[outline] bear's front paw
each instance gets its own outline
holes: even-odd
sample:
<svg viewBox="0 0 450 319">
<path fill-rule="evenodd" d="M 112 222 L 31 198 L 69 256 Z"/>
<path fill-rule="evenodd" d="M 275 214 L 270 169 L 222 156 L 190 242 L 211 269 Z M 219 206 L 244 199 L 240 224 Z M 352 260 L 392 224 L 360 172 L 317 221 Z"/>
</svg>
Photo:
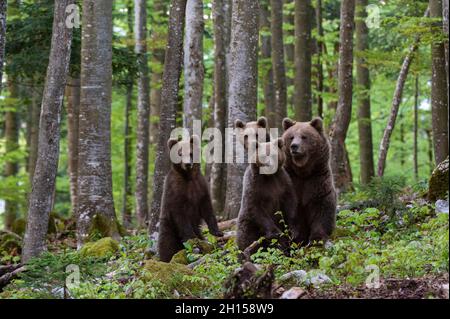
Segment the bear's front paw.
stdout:
<svg viewBox="0 0 450 319">
<path fill-rule="evenodd" d="M 215 236 L 216 237 L 223 237 L 224 235 L 224 233 L 218 230 L 216 231 L 211 231 L 211 234 Z"/>
</svg>

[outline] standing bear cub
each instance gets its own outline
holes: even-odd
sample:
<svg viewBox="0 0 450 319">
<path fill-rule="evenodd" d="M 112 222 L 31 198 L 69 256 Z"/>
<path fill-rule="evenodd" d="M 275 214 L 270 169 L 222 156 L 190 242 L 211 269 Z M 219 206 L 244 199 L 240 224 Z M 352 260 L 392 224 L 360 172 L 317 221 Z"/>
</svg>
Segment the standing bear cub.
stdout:
<svg viewBox="0 0 450 319">
<path fill-rule="evenodd" d="M 263 237 L 269 240 L 274 239 L 279 239 L 282 245 L 284 243 L 283 228 L 281 223 L 281 216 L 275 213 L 281 212 L 286 220 L 293 218 L 296 208 L 296 198 L 290 178 L 283 167 L 285 156 L 283 149 L 283 141 L 281 138 L 272 142 L 262 143 L 258 143 L 254 145 L 257 150 L 251 159 L 251 163 L 247 168 L 244 177 L 241 207 L 238 218 L 237 244 L 239 249 L 243 251 L 256 241 Z M 270 173 L 265 174 L 263 169 L 267 168 Z"/>
<path fill-rule="evenodd" d="M 201 172 L 199 163 L 194 163 L 194 150 L 200 152 L 200 141 L 198 137 L 194 135 L 189 141 L 179 141 L 176 139 L 169 139 L 168 144 L 169 152 L 175 152 L 181 160 L 180 163 L 172 163 L 171 169 L 166 177 L 163 191 L 160 218 L 158 246 L 158 251 L 161 261 L 165 262 L 169 262 L 175 253 L 183 249 L 183 243 L 194 238 L 204 239 L 200 227 L 202 219 L 206 222 L 211 233 L 212 234 L 219 237 L 224 236 L 219 230 L 212 206 L 209 192 L 207 184 Z"/>
<path fill-rule="evenodd" d="M 296 192 L 298 203 L 294 221 L 291 221 L 290 227 L 293 232 L 294 241 L 305 245 L 316 240 L 325 240 L 329 238 L 335 227 L 335 218 L 337 201 L 330 164 L 330 145 L 323 127 L 323 121 L 318 117 L 309 122 L 295 122 L 287 118 L 283 120 L 285 150 L 286 156 L 285 168 L 290 176 Z"/>
</svg>

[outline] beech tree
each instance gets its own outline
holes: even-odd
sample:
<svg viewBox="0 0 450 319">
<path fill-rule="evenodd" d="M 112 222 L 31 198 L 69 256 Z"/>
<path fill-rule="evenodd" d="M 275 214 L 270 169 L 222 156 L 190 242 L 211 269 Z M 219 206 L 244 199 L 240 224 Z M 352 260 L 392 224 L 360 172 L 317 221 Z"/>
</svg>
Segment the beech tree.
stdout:
<svg viewBox="0 0 450 319">
<path fill-rule="evenodd" d="M 52 206 L 59 157 L 60 121 L 65 85 L 69 69 L 72 35 L 72 28 L 66 27 L 66 9 L 68 5 L 73 4 L 75 0 L 61 0 L 55 2 L 52 38 L 49 63 L 47 71 L 46 83 L 43 96 L 40 123 L 38 155 L 36 166 L 36 172 L 33 178 L 32 191 L 30 195 L 27 223 L 23 244 L 22 261 L 26 262 L 31 258 L 37 256 L 46 249 L 46 239 L 49 217 Z"/>
<path fill-rule="evenodd" d="M 4 58 L 5 54 L 6 38 L 6 28 L 7 6 L 7 0 L 0 0 L 0 92 L 2 88 L 3 70 Z"/>
</svg>

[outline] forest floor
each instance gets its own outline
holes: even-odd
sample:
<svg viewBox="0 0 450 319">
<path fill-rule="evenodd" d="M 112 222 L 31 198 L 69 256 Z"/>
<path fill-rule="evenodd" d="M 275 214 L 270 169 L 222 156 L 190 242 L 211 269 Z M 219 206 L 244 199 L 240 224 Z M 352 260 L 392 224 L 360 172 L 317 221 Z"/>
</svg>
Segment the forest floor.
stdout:
<svg viewBox="0 0 450 319">
<path fill-rule="evenodd" d="M 180 252 L 171 263 L 161 263 L 151 253 L 154 243 L 145 232 L 132 234 L 123 238 L 119 243 L 109 238 L 90 243 L 77 252 L 73 228 L 68 221 L 55 221 L 55 231 L 50 237 L 49 252 L 30 262 L 0 294 L 0 298 L 214 298 L 258 297 L 312 299 L 333 298 L 393 298 L 397 299 L 448 298 L 449 268 L 449 214 L 438 210 L 435 203 L 425 200 L 420 191 L 398 188 L 379 184 L 375 192 L 367 191 L 348 194 L 342 198 L 337 217 L 337 229 L 332 239 L 327 243 L 304 247 L 292 245 L 289 257 L 274 247 L 254 254 L 251 260 L 256 270 L 248 279 L 247 286 L 236 287 L 242 279 L 246 268 L 238 261 L 239 252 L 234 241 L 235 223 L 222 223 L 227 239 L 218 239 L 206 233 L 207 242 L 191 241 L 185 244 L 185 250 Z M 6 265 L 19 262 L 19 249 L 0 252 L 1 264 Z M 261 284 L 263 277 L 268 280 L 268 285 Z"/>
</svg>

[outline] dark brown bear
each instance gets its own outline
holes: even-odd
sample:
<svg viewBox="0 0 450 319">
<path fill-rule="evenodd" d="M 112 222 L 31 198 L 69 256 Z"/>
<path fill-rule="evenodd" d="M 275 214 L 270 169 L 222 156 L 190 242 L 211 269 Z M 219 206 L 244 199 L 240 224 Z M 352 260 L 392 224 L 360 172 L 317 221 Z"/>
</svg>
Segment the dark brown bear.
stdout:
<svg viewBox="0 0 450 319">
<path fill-rule="evenodd" d="M 284 167 L 290 176 L 297 196 L 298 204 L 295 220 L 290 226 L 293 233 L 294 241 L 305 245 L 316 240 L 325 240 L 329 238 L 335 228 L 336 196 L 330 164 L 330 145 L 327 137 L 324 132 L 323 123 L 320 118 L 316 118 L 309 122 L 295 122 L 287 118 L 283 122 L 286 159 Z"/>
<path fill-rule="evenodd" d="M 283 167 L 285 156 L 283 149 L 283 141 L 281 138 L 272 142 L 262 143 L 257 144 L 257 149 L 261 149 L 265 150 L 265 154 L 269 154 L 269 149 L 272 148 L 272 155 L 260 159 L 259 152 L 255 152 L 255 158 L 247 168 L 244 176 L 243 189 L 241 204 L 238 220 L 237 243 L 240 250 L 243 251 L 256 241 L 263 237 L 267 239 L 273 239 L 277 238 L 282 240 L 281 236 L 284 230 L 282 224 L 280 224 L 281 218 L 276 212 L 282 212 L 286 221 L 295 215 L 296 203 L 296 198 L 291 180 Z M 274 169 L 272 174 L 265 174 L 261 173 L 260 168 L 267 168 Z"/>
<path fill-rule="evenodd" d="M 209 192 L 207 184 L 200 170 L 200 164 L 192 162 L 194 157 L 193 152 L 194 147 L 199 147 L 200 142 L 197 136 L 193 136 L 189 142 L 180 142 L 175 139 L 169 139 L 168 144 L 169 152 L 176 144 L 178 147 L 178 154 L 182 160 L 179 164 L 172 163 L 172 166 L 165 180 L 160 216 L 158 247 L 158 251 L 161 261 L 165 262 L 169 262 L 175 253 L 183 249 L 183 243 L 194 238 L 204 239 L 200 227 L 202 219 L 207 223 L 210 233 L 219 237 L 224 236 L 219 230 L 212 206 Z M 183 147 L 188 147 L 189 151 L 189 156 L 182 156 L 182 151 Z"/>
</svg>

